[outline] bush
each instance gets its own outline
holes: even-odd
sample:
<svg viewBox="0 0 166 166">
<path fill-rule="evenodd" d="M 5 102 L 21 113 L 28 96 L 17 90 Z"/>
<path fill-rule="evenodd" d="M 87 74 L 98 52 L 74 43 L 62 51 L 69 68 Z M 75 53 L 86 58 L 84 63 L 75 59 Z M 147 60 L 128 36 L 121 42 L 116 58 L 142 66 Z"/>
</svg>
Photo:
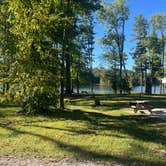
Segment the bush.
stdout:
<svg viewBox="0 0 166 166">
<path fill-rule="evenodd" d="M 51 105 L 52 106 L 56 106 L 58 101 L 57 100 L 57 96 L 54 94 L 48 93 L 44 92 L 46 93 L 35 92 L 32 96 L 28 96 L 23 103 L 23 110 L 27 113 L 43 113 L 48 111 Z"/>
</svg>

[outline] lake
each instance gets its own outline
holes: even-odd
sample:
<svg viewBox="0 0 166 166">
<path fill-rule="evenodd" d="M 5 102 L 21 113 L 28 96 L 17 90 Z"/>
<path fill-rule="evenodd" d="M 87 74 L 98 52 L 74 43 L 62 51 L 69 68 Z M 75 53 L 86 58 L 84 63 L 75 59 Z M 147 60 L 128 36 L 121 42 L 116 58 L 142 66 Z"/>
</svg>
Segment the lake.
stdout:
<svg viewBox="0 0 166 166">
<path fill-rule="evenodd" d="M 93 89 L 93 92 L 96 93 L 112 93 L 112 89 L 110 87 L 106 86 L 95 85 Z M 80 87 L 80 92 L 83 91 L 91 92 L 91 88 L 89 87 L 87 87 L 83 86 L 85 87 Z M 141 92 L 141 86 L 137 86 L 133 88 L 132 91 L 132 92 L 136 92 L 137 93 Z M 160 86 L 157 86 L 156 89 L 156 93 L 160 93 Z M 152 87 L 152 93 L 154 93 L 154 87 Z M 75 87 L 74 90 L 75 94 L 77 91 L 77 90 Z M 143 86 L 143 90 L 144 92 L 144 88 Z M 166 87 L 165 90 L 166 92 Z"/>
</svg>

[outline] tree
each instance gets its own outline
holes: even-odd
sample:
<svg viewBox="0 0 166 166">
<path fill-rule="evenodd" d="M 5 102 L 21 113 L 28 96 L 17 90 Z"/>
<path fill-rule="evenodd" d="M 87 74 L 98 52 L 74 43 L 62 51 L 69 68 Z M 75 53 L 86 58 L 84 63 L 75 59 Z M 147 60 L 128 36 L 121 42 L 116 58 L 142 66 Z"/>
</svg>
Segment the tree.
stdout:
<svg viewBox="0 0 166 166">
<path fill-rule="evenodd" d="M 107 48 L 106 51 L 103 55 L 104 57 L 109 63 L 112 70 L 107 75 L 109 78 L 111 83 L 111 87 L 113 90 L 115 94 L 117 94 L 117 90 L 119 89 L 118 83 L 119 83 L 118 73 L 119 63 L 119 58 L 116 50 L 113 50 L 110 52 L 109 53 Z M 104 41 L 103 42 L 104 44 Z"/>
<path fill-rule="evenodd" d="M 141 94 L 143 91 L 143 83 L 145 87 L 145 93 L 148 93 L 148 83 L 147 74 L 148 64 L 147 47 L 148 29 L 148 22 L 141 13 L 135 19 L 134 25 L 133 29 L 135 33 L 134 36 L 133 40 L 137 41 L 135 50 L 132 53 L 133 57 L 135 60 L 135 67 L 140 74 L 141 76 Z"/>
<path fill-rule="evenodd" d="M 76 51 L 73 51 L 73 46 L 75 48 L 73 40 L 75 40 L 77 31 L 76 28 L 77 23 L 78 19 L 76 18 L 81 18 L 83 14 L 84 15 L 89 14 L 97 10 L 100 6 L 100 0 L 88 1 L 90 0 L 82 0 L 78 2 L 77 0 L 63 0 L 65 1 L 61 1 L 61 10 L 63 14 L 63 17 L 69 19 L 67 20 L 71 20 L 71 22 L 67 22 L 64 27 L 63 31 L 64 33 L 62 39 L 63 43 L 62 46 L 63 50 L 62 57 L 62 71 L 66 70 L 66 93 L 70 95 L 71 95 L 71 89 L 72 91 L 71 84 L 71 77 L 72 79 L 71 72 L 71 59 L 73 59 L 73 57 L 72 53 Z M 60 104 L 62 109 L 64 106 L 63 99 L 64 83 L 62 83 L 64 80 L 64 72 L 61 72 L 61 73 L 63 80 L 61 80 L 61 97 Z"/>
<path fill-rule="evenodd" d="M 155 76 L 160 75 L 162 66 L 161 65 L 161 55 L 160 57 L 162 50 L 162 43 L 160 39 L 158 38 L 154 28 L 153 26 L 152 30 L 152 34 L 149 36 L 148 41 L 149 58 L 149 62 L 150 76 L 149 75 L 150 79 L 150 84 L 151 86 L 149 88 L 149 94 L 153 93 L 152 92 L 152 86 L 156 85 L 157 79 L 156 80 Z"/>
<path fill-rule="evenodd" d="M 29 112 L 33 111 L 35 112 L 44 111 L 48 109 L 50 105 L 56 106 L 58 97 L 58 83 L 60 78 L 58 77 L 59 73 L 59 56 L 57 48 L 55 47 L 58 42 L 56 39 L 58 33 L 59 27 L 65 20 L 63 20 L 59 17 L 57 9 L 57 4 L 53 1 L 37 1 L 33 0 L 27 1 L 21 1 L 15 0 L 9 3 L 9 7 L 11 14 L 10 21 L 12 24 L 11 30 L 17 39 L 17 52 L 15 58 L 15 60 L 12 64 L 12 71 L 13 85 L 11 88 L 14 94 L 16 99 L 20 98 L 24 110 Z"/>
<path fill-rule="evenodd" d="M 151 16 L 150 21 L 150 22 L 152 26 L 153 32 L 156 32 L 158 34 L 159 31 L 160 35 L 159 37 L 161 38 L 161 48 L 162 46 L 161 50 L 162 52 L 161 56 L 162 54 L 161 60 L 163 72 L 162 71 L 162 76 L 164 79 L 165 75 L 165 44 L 166 40 L 165 36 L 166 30 L 166 16 L 164 14 L 160 13 L 159 14 L 155 14 Z M 163 89 L 164 91 L 164 88 Z"/>
<path fill-rule="evenodd" d="M 93 52 L 94 37 L 93 26 L 93 16 L 90 14 L 86 14 L 81 17 L 77 23 L 77 33 L 78 33 L 75 39 L 74 44 L 75 44 L 74 49 L 73 55 L 74 55 L 72 59 L 73 59 L 73 71 L 75 74 L 75 79 L 73 80 L 76 80 L 77 93 L 79 93 L 80 81 L 81 74 L 88 73 L 88 77 L 86 76 L 90 83 L 91 89 L 92 91 L 93 89 L 92 85 L 93 83 L 92 70 Z"/>
<path fill-rule="evenodd" d="M 11 74 L 11 64 L 13 63 L 15 54 L 16 54 L 16 39 L 13 34 L 12 34 L 10 30 L 12 26 L 11 23 L 8 22 L 9 17 L 10 19 L 11 14 L 9 11 L 9 4 L 5 1 L 1 1 L 0 4 L 0 69 L 1 77 L 0 75 L 1 81 L 1 82 L 3 85 L 3 90 L 4 94 L 5 92 L 6 94 L 9 89 L 10 83 L 9 75 Z"/>
<path fill-rule="evenodd" d="M 60 107 L 64 109 L 64 86 L 66 82 L 67 93 L 71 94 L 71 70 L 74 66 L 72 63 L 74 55 L 79 54 L 76 50 L 75 40 L 77 35 L 77 21 L 84 15 L 91 15 L 92 12 L 97 10 L 100 6 L 100 0 L 89 1 L 89 0 L 84 1 L 70 0 L 60 0 L 56 1 L 52 0 L 48 1 L 44 0 L 40 1 L 32 0 L 28 1 L 16 0 L 11 1 L 5 0 L 9 6 L 7 11 L 10 15 L 8 18 L 11 27 L 9 28 L 14 40 L 17 41 L 16 53 L 14 56 L 14 60 L 11 64 L 13 70 L 8 78 L 12 78 L 12 86 L 10 89 L 14 94 L 16 96 L 20 96 L 20 100 L 24 108 L 30 110 L 35 110 L 39 111 L 42 107 L 44 109 L 50 105 L 56 106 L 58 97 L 58 88 L 60 83 Z"/>
<path fill-rule="evenodd" d="M 115 0 L 114 2 L 110 3 L 103 3 L 101 8 L 98 13 L 98 17 L 100 22 L 105 28 L 106 33 L 104 39 L 107 41 L 103 44 L 106 46 L 109 46 L 110 48 L 109 52 L 115 52 L 115 50 L 117 55 L 118 53 L 119 58 L 119 72 L 120 82 L 122 82 L 123 78 L 122 72 L 124 63 L 124 50 L 125 32 L 125 24 L 127 19 L 128 21 L 129 14 L 129 10 L 126 4 L 126 0 Z M 122 93 L 122 87 L 120 87 L 120 93 Z"/>
</svg>

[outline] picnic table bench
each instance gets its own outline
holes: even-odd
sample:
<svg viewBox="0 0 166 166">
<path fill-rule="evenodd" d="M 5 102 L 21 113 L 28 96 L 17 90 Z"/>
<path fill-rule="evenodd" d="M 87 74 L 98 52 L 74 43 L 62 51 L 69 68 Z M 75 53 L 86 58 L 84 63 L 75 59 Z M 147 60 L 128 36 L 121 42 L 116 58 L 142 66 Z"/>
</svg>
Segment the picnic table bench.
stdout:
<svg viewBox="0 0 166 166">
<path fill-rule="evenodd" d="M 136 113 L 140 110 L 147 110 L 151 113 L 152 113 L 151 108 L 149 105 L 149 101 L 141 100 L 143 101 L 139 100 L 140 101 L 133 101 L 129 103 L 130 107 L 135 110 L 133 111 Z"/>
</svg>

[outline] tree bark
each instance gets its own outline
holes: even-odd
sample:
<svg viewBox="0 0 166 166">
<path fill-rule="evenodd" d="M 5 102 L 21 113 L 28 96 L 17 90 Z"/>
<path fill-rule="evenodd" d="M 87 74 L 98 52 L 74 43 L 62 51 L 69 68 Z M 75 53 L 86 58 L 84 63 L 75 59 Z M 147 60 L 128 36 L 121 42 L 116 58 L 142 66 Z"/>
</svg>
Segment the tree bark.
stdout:
<svg viewBox="0 0 166 166">
<path fill-rule="evenodd" d="M 123 58 L 124 44 L 124 32 L 125 24 L 125 20 L 123 20 L 122 27 L 122 35 L 121 33 L 122 36 L 120 42 L 121 47 L 120 48 L 120 55 L 119 53 L 120 57 L 120 72 L 119 70 L 120 74 L 120 94 L 122 94 L 122 81 L 123 77 L 122 77 L 123 63 Z"/>
<path fill-rule="evenodd" d="M 145 94 L 148 94 L 148 90 L 147 81 L 147 65 L 145 61 L 145 78 L 144 82 L 145 90 Z"/>
<path fill-rule="evenodd" d="M 71 57 L 69 53 L 67 53 L 65 54 L 66 60 L 66 92 L 65 93 L 69 95 L 71 95 Z"/>
<path fill-rule="evenodd" d="M 66 69 L 66 92 L 64 92 L 68 95 L 71 95 L 72 91 L 71 93 L 72 89 L 71 91 L 71 56 L 69 48 L 68 47 L 65 53 Z M 69 26 L 71 25 L 67 25 L 66 30 L 66 37 L 65 39 L 67 44 L 69 45 L 69 41 L 70 37 Z M 70 4 L 70 0 L 67 0 L 67 16 L 68 16 L 70 17 L 72 13 L 71 14 L 70 6 L 71 2 Z"/>
<path fill-rule="evenodd" d="M 163 59 L 163 79 L 165 76 L 165 38 L 163 32 L 162 35 L 162 45 L 163 49 L 162 47 Z M 165 93 L 165 89 L 164 85 L 162 86 L 163 90 L 163 95 Z"/>
<path fill-rule="evenodd" d="M 61 65 L 61 71 L 60 86 L 60 108 L 63 109 L 64 109 L 64 73 L 65 67 L 64 63 L 65 57 L 66 41 L 66 29 L 64 28 L 63 36 L 62 43 L 62 50 Z"/>
<path fill-rule="evenodd" d="M 143 94 L 143 78 L 144 76 L 143 71 L 143 67 L 141 63 L 141 94 Z"/>
</svg>

